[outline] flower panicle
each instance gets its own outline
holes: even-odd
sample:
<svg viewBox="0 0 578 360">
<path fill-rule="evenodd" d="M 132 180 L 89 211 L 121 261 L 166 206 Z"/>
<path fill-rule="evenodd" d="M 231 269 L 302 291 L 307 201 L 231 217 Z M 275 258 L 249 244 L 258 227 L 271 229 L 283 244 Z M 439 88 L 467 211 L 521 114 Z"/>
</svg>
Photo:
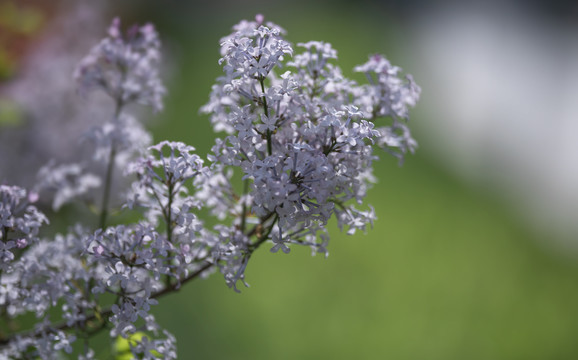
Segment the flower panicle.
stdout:
<svg viewBox="0 0 578 360">
<path fill-rule="evenodd" d="M 407 152 L 413 152 L 417 145 L 408 127 L 409 110 L 416 105 L 421 91 L 410 75 L 403 77 L 400 68 L 391 64 L 384 56 L 374 55 L 353 70 L 365 74 L 368 82 L 361 85 L 345 76 L 338 65 L 337 51 L 329 43 L 318 41 L 299 43 L 295 47 L 285 39 L 286 31 L 258 14 L 253 21 L 242 21 L 233 27 L 233 33 L 222 38 L 219 64 L 224 68 L 201 111 L 208 114 L 215 131 L 220 134 L 205 161 L 197 154 L 195 148 L 182 142 L 163 141 L 151 146 L 151 136 L 127 109 L 131 103 L 145 104 L 160 112 L 165 89 L 159 77 L 160 39 L 153 25 L 134 26 L 123 32 L 119 18 L 113 20 L 104 39 L 89 51 L 74 74 L 81 93 L 99 89 L 114 100 L 113 117 L 88 132 L 82 140 L 92 146 L 92 161 L 107 168 L 105 175 L 89 172 L 87 163 L 63 165 L 50 164 L 40 171 L 38 184 L 31 192 L 16 186 L 0 185 L 0 313 L 11 319 L 30 312 L 42 319 L 29 331 L 0 339 L 0 358 L 58 358 L 63 353 L 71 353 L 77 340 L 107 329 L 118 350 L 141 359 L 176 359 L 175 337 L 159 326 L 151 311 L 161 298 L 197 278 L 220 272 L 227 286 L 238 292 L 241 284 L 247 286 L 245 273 L 256 250 L 267 242 L 271 253 L 289 254 L 294 246 L 308 246 L 313 254 L 328 255 L 329 235 L 327 224 L 334 218 L 339 228 L 350 235 L 371 228 L 376 218 L 374 208 L 365 203 L 369 189 L 376 180 L 372 168 L 380 148 L 402 160 Z M 104 193 L 99 226 L 76 223 L 65 234 L 43 237 L 40 231 L 49 221 L 35 204 L 48 192 L 53 192 L 52 209 L 90 203 L 90 193 Z M 115 192 L 119 209 L 135 220 L 109 226 L 110 190 L 123 185 L 112 173 L 120 167 L 127 184 L 125 192 Z M 85 345 L 79 358 L 92 359 L 96 353 Z M 233 179 L 242 179 L 242 189 L 234 185 Z M 216 218 L 209 221 L 199 213 Z"/>
</svg>

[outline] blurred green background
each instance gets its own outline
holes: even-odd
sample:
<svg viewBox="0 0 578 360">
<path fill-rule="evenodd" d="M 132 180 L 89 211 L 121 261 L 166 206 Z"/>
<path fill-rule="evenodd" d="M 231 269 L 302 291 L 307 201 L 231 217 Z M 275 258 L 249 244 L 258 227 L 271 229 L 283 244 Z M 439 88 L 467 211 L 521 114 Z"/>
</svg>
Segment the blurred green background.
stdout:
<svg viewBox="0 0 578 360">
<path fill-rule="evenodd" d="M 375 208 L 378 218 L 373 230 L 352 237 L 339 233 L 333 224 L 329 258 L 311 257 L 309 249 L 292 248 L 291 254 L 272 254 L 264 248 L 251 260 L 246 275 L 251 286 L 238 294 L 227 288 L 219 273 L 186 286 L 178 293 L 162 299 L 154 311 L 161 324 L 176 336 L 181 359 L 578 359 L 578 261 L 542 245 L 542 239 L 512 211 L 498 193 L 473 187 L 446 170 L 443 159 L 434 157 L 426 146 L 433 141 L 421 123 L 435 121 L 420 104 L 412 112 L 413 135 L 423 145 L 400 168 L 395 159 L 383 154 L 375 169 L 378 182 L 369 193 L 368 200 Z M 108 8 L 109 15 L 121 14 L 124 23 L 152 21 L 159 30 L 170 65 L 167 75 L 169 89 L 165 111 L 153 119 L 154 140 L 180 140 L 195 146 L 201 155 L 208 153 L 215 137 L 206 116 L 199 115 L 198 110 L 207 100 L 211 85 L 220 73 L 218 39 L 229 33 L 232 25 L 261 13 L 288 31 L 287 39 L 294 43 L 315 40 L 329 41 L 338 50 L 339 62 L 346 76 L 352 76 L 352 66 L 365 62 L 369 54 L 382 53 L 408 73 L 418 73 L 404 49 L 411 30 L 404 21 L 411 11 L 422 11 L 420 2 L 381 4 L 377 2 L 249 1 L 180 2 L 126 1 Z M 437 88 L 422 87 L 422 96 L 426 101 Z M 103 341 L 103 357 L 109 351 Z"/>
</svg>

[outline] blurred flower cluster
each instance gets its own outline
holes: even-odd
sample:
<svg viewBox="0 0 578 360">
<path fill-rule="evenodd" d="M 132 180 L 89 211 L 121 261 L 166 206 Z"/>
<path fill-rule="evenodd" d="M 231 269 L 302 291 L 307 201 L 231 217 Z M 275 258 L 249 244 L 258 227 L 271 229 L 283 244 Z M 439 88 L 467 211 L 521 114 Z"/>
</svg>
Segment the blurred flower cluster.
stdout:
<svg viewBox="0 0 578 360">
<path fill-rule="evenodd" d="M 18 156 L 0 156 L 0 182 L 18 184 L 23 187 L 31 188 L 35 185 L 36 173 L 39 168 L 52 160 L 59 162 L 77 162 L 85 158 L 89 152 L 87 147 L 79 146 L 79 140 L 88 127 L 102 123 L 103 119 L 107 120 L 111 117 L 110 100 L 104 96 L 93 96 L 89 99 L 79 98 L 76 94 L 75 82 L 71 81 L 74 70 L 92 44 L 96 43 L 106 24 L 104 19 L 105 3 L 89 3 L 66 0 L 41 4 L 35 1 L 33 9 L 47 5 L 61 8 L 51 13 L 39 28 L 32 46 L 28 47 L 25 55 L 18 59 L 18 67 L 11 77 L 0 83 L 0 152 L 18 154 Z M 9 16 L 3 7 L 0 12 L 4 16 Z"/>
<path fill-rule="evenodd" d="M 283 38 L 284 30 L 259 15 L 255 21 L 244 21 L 235 26 L 232 34 L 222 39 L 220 63 L 224 72 L 212 89 L 209 101 L 201 110 L 209 115 L 216 131 L 226 133 L 217 139 L 206 164 L 191 146 L 178 142 L 163 141 L 151 147 L 148 132 L 127 110 L 133 102 L 161 110 L 165 90 L 158 75 L 160 40 L 152 25 L 136 26 L 123 33 L 118 18 L 113 21 L 106 36 L 82 61 L 75 74 L 80 91 L 101 90 L 114 101 L 113 118 L 88 131 L 85 143 L 94 155 L 92 161 L 101 162 L 107 168 L 103 176 L 88 172 L 84 163 L 51 164 L 41 169 L 40 181 L 29 190 L 16 186 L 0 186 L 0 315 L 12 329 L 23 314 L 34 313 L 38 320 L 34 328 L 0 333 L 0 358 L 29 358 L 56 359 L 76 348 L 81 359 L 94 359 L 89 337 L 107 328 L 112 339 L 126 339 L 133 356 L 143 359 L 176 359 L 175 337 L 159 326 L 150 310 L 160 297 L 175 291 L 191 280 L 220 271 L 227 285 L 238 292 L 253 253 L 266 242 L 271 244 L 270 251 L 289 253 L 292 246 L 309 246 L 314 254 L 327 254 L 329 236 L 326 225 L 333 216 L 349 235 L 366 228 L 376 219 L 373 209 L 363 203 L 373 180 L 372 164 L 377 158 L 374 149 L 382 148 L 400 159 L 417 146 L 407 127 L 408 109 L 417 102 L 420 90 L 410 77 L 400 78 L 400 70 L 378 54 L 354 70 L 365 74 L 370 83 L 362 85 L 344 77 L 336 63 L 337 53 L 327 42 L 299 43 L 296 48 Z M 54 210 L 67 203 L 85 204 L 88 190 L 101 192 L 102 203 L 90 205 L 98 210 L 98 225 L 71 224 L 66 234 L 43 238 L 42 229 L 49 221 L 33 203 L 52 193 Z M 109 205 L 114 176 L 118 171 L 131 180 L 121 210 Z M 120 225 L 111 225 L 112 210 L 142 213 L 138 220 Z M 217 225 L 209 226 L 197 215 L 202 208 L 217 219 Z M 236 173 L 243 179 L 243 189 L 239 192 L 232 183 Z"/>
</svg>

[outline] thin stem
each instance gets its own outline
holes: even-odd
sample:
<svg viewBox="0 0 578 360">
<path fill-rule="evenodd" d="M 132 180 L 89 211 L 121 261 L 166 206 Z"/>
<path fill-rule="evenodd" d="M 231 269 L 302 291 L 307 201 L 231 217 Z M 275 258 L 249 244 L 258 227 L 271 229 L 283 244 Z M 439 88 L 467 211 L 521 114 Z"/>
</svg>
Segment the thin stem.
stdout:
<svg viewBox="0 0 578 360">
<path fill-rule="evenodd" d="M 261 235 L 256 242 L 250 245 L 249 248 L 250 252 L 249 256 L 263 243 L 267 240 L 269 236 L 272 231 L 275 224 L 278 220 L 280 216 L 276 213 L 274 213 L 275 217 L 271 224 L 269 226 L 266 233 L 262 234 Z M 270 216 L 265 219 L 265 220 L 261 221 L 261 225 L 267 220 Z M 271 215 L 273 214 L 272 212 Z"/>
<path fill-rule="evenodd" d="M 172 245 L 172 234 L 173 230 L 172 217 L 172 207 L 174 192 L 174 185 L 172 179 L 172 174 L 169 174 L 167 179 L 168 193 L 168 200 L 165 219 L 166 223 L 166 231 L 167 241 Z M 171 278 L 169 274 L 166 274 L 165 283 L 167 287 L 171 287 Z"/>
<path fill-rule="evenodd" d="M 264 77 L 260 77 L 259 79 L 261 87 L 261 89 L 263 94 L 262 99 L 264 110 L 265 116 L 269 119 L 269 115 L 267 102 L 265 94 L 265 87 L 264 82 L 265 78 Z M 271 132 L 268 128 L 266 134 L 267 141 L 267 145 L 268 155 L 271 156 L 272 154 Z"/>
<path fill-rule="evenodd" d="M 7 239 L 9 228 L 7 226 L 3 226 L 2 229 L 2 241 L 6 242 L 9 240 Z"/>
<path fill-rule="evenodd" d="M 101 213 L 100 212 L 99 228 L 103 228 L 105 227 L 108 214 L 108 210 L 110 194 L 110 190 L 112 182 L 112 174 L 114 169 L 114 165 L 116 154 L 115 144 L 111 144 L 111 149 L 107 169 L 103 194 Z"/>
<path fill-rule="evenodd" d="M 250 237 L 256 234 L 257 233 L 259 228 L 263 226 L 261 225 L 270 218 L 275 214 L 277 214 L 274 212 L 270 212 L 269 214 L 261 218 L 260 224 L 254 226 L 246 235 L 248 237 Z"/>
<path fill-rule="evenodd" d="M 190 275 L 186 278 L 180 281 L 180 283 L 174 284 L 170 287 L 166 287 L 162 290 L 158 292 L 151 295 L 151 298 L 155 299 L 166 295 L 170 293 L 175 292 L 179 290 L 181 286 L 195 279 L 201 275 L 205 271 L 206 271 L 216 264 L 208 262 L 206 264 L 195 272 Z"/>
<path fill-rule="evenodd" d="M 273 228 L 275 224 L 278 220 L 279 219 L 279 215 L 276 213 L 275 212 L 275 217 L 273 221 L 270 225 L 268 230 L 267 233 L 263 234 L 262 236 L 257 243 L 254 244 L 255 247 L 253 248 L 255 249 L 259 246 L 265 241 L 266 241 L 272 231 Z"/>
<path fill-rule="evenodd" d="M 104 189 L 103 193 L 101 213 L 100 212 L 99 228 L 103 229 L 106 225 L 106 219 L 107 221 L 109 202 L 110 196 L 110 192 L 112 185 L 112 176 L 113 174 L 116 155 L 116 145 L 114 141 L 115 140 L 111 140 L 111 146 L 105 179 Z M 116 121 L 118 121 L 122 108 L 124 104 L 121 100 L 117 100 L 116 105 L 114 119 Z"/>
<path fill-rule="evenodd" d="M 172 244 L 172 233 L 173 229 L 172 218 L 172 205 L 174 193 L 173 194 L 174 186 L 174 185 L 172 181 L 172 176 L 173 175 L 169 174 L 168 183 L 168 201 L 167 205 L 166 218 L 165 218 L 167 225 L 166 231 L 167 233 L 167 238 L 168 242 Z"/>
<path fill-rule="evenodd" d="M 246 223 L 247 211 L 247 204 L 246 199 L 243 199 L 242 211 L 241 224 L 241 232 L 245 232 Z M 245 195 L 248 193 L 249 183 L 249 179 L 244 179 L 244 184 L 243 195 Z"/>
</svg>

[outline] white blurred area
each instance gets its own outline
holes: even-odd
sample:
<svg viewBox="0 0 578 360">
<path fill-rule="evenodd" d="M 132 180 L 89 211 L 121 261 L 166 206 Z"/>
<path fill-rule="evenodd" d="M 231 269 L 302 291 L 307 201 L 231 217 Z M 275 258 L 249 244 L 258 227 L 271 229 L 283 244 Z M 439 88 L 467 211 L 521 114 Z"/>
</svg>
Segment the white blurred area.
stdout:
<svg viewBox="0 0 578 360">
<path fill-rule="evenodd" d="M 409 27 L 413 29 L 410 40 L 411 68 L 416 80 L 422 87 L 422 98 L 416 114 L 421 119 L 411 125 L 420 127 L 420 150 L 434 153 L 439 161 L 482 190 L 499 193 L 546 243 L 562 244 L 564 250 L 571 248 L 578 252 L 578 23 L 559 22 L 519 5 L 506 6 L 506 2 L 492 2 L 479 6 L 452 6 L 425 13 L 413 19 Z"/>
</svg>

